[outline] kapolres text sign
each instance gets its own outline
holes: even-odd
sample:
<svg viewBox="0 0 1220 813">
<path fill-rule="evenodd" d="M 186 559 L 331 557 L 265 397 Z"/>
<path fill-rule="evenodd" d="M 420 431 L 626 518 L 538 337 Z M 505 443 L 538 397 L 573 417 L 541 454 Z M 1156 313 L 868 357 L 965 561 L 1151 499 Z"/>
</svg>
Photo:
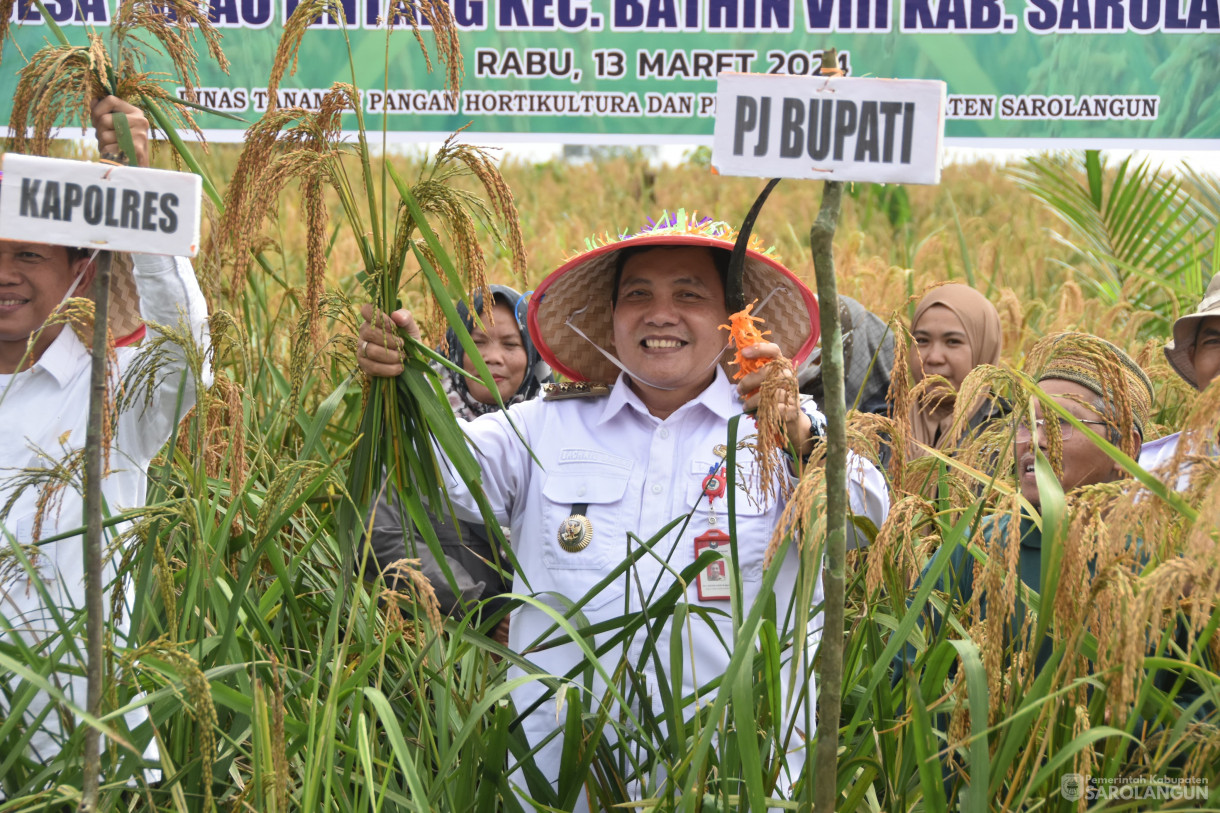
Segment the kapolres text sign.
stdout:
<svg viewBox="0 0 1220 813">
<path fill-rule="evenodd" d="M 0 234 L 2 238 L 68 246 L 163 255 L 194 256 L 199 248 L 201 181 L 196 174 L 20 155 L 9 153 L 3 159 L 3 180 L 0 184 Z"/>
<path fill-rule="evenodd" d="M 943 81 L 813 77 L 728 73 L 719 75 L 712 164 L 723 175 L 927 184 L 938 184 L 941 162 L 946 86 Z"/>
</svg>

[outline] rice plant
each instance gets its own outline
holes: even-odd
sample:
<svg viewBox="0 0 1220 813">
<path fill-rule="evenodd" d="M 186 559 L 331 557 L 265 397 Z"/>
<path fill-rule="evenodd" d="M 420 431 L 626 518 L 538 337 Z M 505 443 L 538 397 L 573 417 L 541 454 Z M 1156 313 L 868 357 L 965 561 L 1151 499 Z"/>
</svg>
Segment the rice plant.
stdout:
<svg viewBox="0 0 1220 813">
<path fill-rule="evenodd" d="M 449 619 L 439 615 L 430 586 L 408 562 L 398 582 L 360 578 L 359 529 L 384 478 L 418 510 L 425 494 L 442 504 L 429 437 L 473 466 L 432 375 L 430 341 L 410 346 L 407 377 L 369 386 L 353 372 L 355 304 L 430 312 L 430 339 L 455 321 L 452 304 L 487 281 L 525 281 L 557 265 L 591 233 L 636 224 L 641 210 L 692 205 L 733 219 L 747 210 L 756 186 L 681 166 L 658 171 L 631 155 L 588 166 L 496 164 L 486 153 L 454 141 L 424 160 L 381 155 L 348 85 L 336 85 L 322 112 L 273 107 L 252 129 L 242 153 L 186 154 L 216 180 L 218 203 L 206 258 L 216 379 L 151 471 L 148 507 L 137 515 L 113 593 L 133 622 L 127 639 L 108 639 L 111 678 L 101 719 L 76 718 L 105 732 L 102 810 L 473 810 L 564 809 L 583 797 L 596 809 L 715 810 L 798 808 L 814 794 L 807 752 L 791 765 L 783 753 L 813 721 L 783 722 L 781 675 L 817 673 L 816 652 L 803 647 L 805 625 L 820 611 L 813 578 L 824 552 L 825 480 L 815 463 L 798 485 L 774 559 L 799 558 L 804 580 L 793 607 L 732 604 L 734 662 L 695 696 L 676 697 L 673 653 L 649 645 L 661 625 L 711 629 L 677 592 L 640 584 L 649 609 L 591 626 L 582 611 L 607 585 L 558 612 L 538 648 L 576 640 L 587 658 L 571 675 L 548 675 L 482 633 L 477 606 Z M 1038 595 L 1021 586 L 1012 569 L 1013 544 L 983 533 L 989 518 L 1021 510 L 1010 473 L 994 463 L 1011 447 L 1011 426 L 979 438 L 959 456 L 898 460 L 892 514 L 847 561 L 841 726 L 818 732 L 838 744 L 837 809 L 855 811 L 1109 809 L 1104 800 L 1068 799 L 1065 774 L 1160 783 L 1191 777 L 1215 785 L 1220 761 L 1216 531 L 1216 463 L 1203 459 L 1188 491 L 1176 497 L 1139 470 L 1121 448 L 1106 449 L 1133 477 L 1070 495 L 1046 494 L 1039 520 L 1059 576 Z M 971 273 L 999 304 L 1007 324 L 1005 365 L 970 380 L 1018 404 L 1040 396 L 1020 373 L 1038 336 L 1069 325 L 1107 335 L 1137 354 L 1164 329 L 1140 314 L 1153 304 L 1163 320 L 1199 295 L 1186 284 L 1160 288 L 1098 250 L 1074 281 L 1058 272 L 1079 250 L 1045 236 L 1056 217 L 992 167 L 948 168 L 944 190 L 906 189 L 898 213 L 895 194 L 859 193 L 845 206 L 834 253 L 841 289 L 889 318 L 927 281 Z M 19 713 L 0 723 L 0 810 L 54 810 L 78 803 L 83 785 L 78 733 L 48 766 L 21 757 Z M 19 712 L 35 688 L 56 693 L 47 676 L 73 668 L 84 614 L 67 612 L 43 649 L 0 643 L 7 706 Z M 569 734 L 557 788 L 541 780 L 509 691 L 527 681 L 541 684 Z M 809 279 L 810 194 L 780 188 L 758 229 L 776 234 L 782 255 Z M 1162 402 L 1159 420 L 1215 433 L 1216 393 L 1176 390 L 1152 346 L 1145 354 Z M 866 457 L 888 439 L 903 449 L 901 421 L 855 415 L 847 440 Z M 954 601 L 953 573 L 934 551 L 963 550 L 982 594 L 966 605 Z M 279 55 L 285 71 L 312 15 L 342 13 L 334 4 L 298 8 Z M 447 72 L 456 64 L 440 4 L 426 12 Z M 1016 607 L 1028 608 L 1014 637 L 979 607 Z M 636 535 L 629 565 L 655 553 L 660 527 Z M 124 59 L 83 52 L 71 58 L 98 75 Z M 602 669 L 606 653 L 636 644 L 641 657 Z M 1157 801 L 1158 808 L 1220 807 L 1197 798 Z M 128 730 L 124 712 L 144 707 L 152 720 Z M 336 132 L 354 120 L 362 136 L 348 144 Z M 386 35 L 397 44 L 413 20 L 401 18 Z M 153 740 L 160 756 L 149 766 L 139 757 Z M 664 693 L 664 715 L 653 713 L 650 692 Z M 62 111 L 77 110 L 80 97 L 64 91 Z M 1048 485 L 1058 462 L 1052 451 L 1042 473 Z M 1139 215 L 1131 228 L 1153 241 Z"/>
</svg>

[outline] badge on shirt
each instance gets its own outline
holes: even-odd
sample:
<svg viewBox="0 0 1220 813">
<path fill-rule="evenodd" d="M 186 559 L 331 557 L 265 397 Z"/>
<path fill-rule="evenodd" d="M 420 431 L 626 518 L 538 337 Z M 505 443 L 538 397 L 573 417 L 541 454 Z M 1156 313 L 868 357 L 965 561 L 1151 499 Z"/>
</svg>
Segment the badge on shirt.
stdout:
<svg viewBox="0 0 1220 813">
<path fill-rule="evenodd" d="M 543 400 L 550 401 L 577 398 L 583 398 L 600 397 L 606 395 L 611 391 L 611 387 L 603 384 L 596 384 L 588 382 L 566 382 L 551 382 L 543 385 Z"/>
<path fill-rule="evenodd" d="M 717 528 L 712 528 L 694 539 L 694 551 L 696 559 L 706 550 L 718 551 L 725 557 L 710 564 L 699 575 L 697 580 L 698 596 L 701 601 L 729 600 L 731 596 L 729 549 L 730 536 Z"/>
<path fill-rule="evenodd" d="M 587 517 L 580 513 L 574 513 L 561 523 L 558 533 L 558 542 L 562 549 L 570 553 L 577 553 L 586 548 L 591 542 L 593 531 L 591 520 Z"/>
</svg>

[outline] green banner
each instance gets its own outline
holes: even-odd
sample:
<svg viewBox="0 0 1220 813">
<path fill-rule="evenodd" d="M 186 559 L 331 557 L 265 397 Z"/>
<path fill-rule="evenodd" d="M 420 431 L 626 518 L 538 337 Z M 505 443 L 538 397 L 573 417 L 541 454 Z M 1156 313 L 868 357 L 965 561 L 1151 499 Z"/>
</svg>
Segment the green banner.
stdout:
<svg viewBox="0 0 1220 813">
<path fill-rule="evenodd" d="M 447 97 L 431 36 L 423 32 L 436 70 L 430 73 L 410 27 L 385 30 L 386 0 L 342 0 L 346 25 L 325 17 L 304 38 L 297 71 L 279 89 L 280 106 L 314 107 L 333 82 L 353 82 L 361 89 L 369 129 L 387 128 L 393 141 L 435 140 L 467 125 L 470 135 L 491 140 L 615 144 L 711 143 L 718 72 L 809 74 L 818 70 L 822 48 L 837 48 L 841 66 L 851 76 L 940 79 L 948 83 L 947 144 L 985 146 L 1220 148 L 1220 0 L 449 0 L 459 29 L 465 76 L 459 96 Z M 267 84 L 282 26 L 299 0 L 207 0 L 233 69 L 227 76 L 201 56 L 200 103 L 254 120 L 266 109 Z M 0 70 L 0 98 L 11 99 L 20 67 L 50 36 L 32 0 L 17 0 Z M 73 41 L 83 42 L 87 28 L 104 33 L 114 12 L 109 0 L 46 0 L 45 7 Z M 200 125 L 215 139 L 240 139 L 242 124 L 199 113 Z M 166 69 L 151 59 L 149 70 Z"/>
</svg>

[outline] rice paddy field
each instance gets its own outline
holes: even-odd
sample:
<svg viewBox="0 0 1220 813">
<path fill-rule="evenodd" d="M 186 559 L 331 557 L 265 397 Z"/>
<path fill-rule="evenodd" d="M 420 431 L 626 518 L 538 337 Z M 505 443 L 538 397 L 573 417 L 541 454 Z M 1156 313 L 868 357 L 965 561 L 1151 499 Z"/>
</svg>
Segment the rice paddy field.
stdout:
<svg viewBox="0 0 1220 813">
<path fill-rule="evenodd" d="M 426 811 L 565 810 L 580 801 L 597 810 L 810 810 L 819 787 L 840 811 L 1219 810 L 1220 756 L 1220 547 L 1215 460 L 1200 460 L 1188 491 L 1171 492 L 1111 448 L 1127 475 L 1121 481 L 1043 497 L 1044 553 L 1062 574 L 1041 596 L 1019 586 L 1005 549 L 983 541 L 984 516 L 1018 511 L 1010 470 L 992 477 L 978 461 L 1008 446 L 967 449 L 956 466 L 929 456 L 893 467 L 891 517 L 847 558 L 843 634 L 821 636 L 842 650 L 840 726 L 817 731 L 837 744 L 836 759 L 815 764 L 812 747 L 789 789 L 778 778 L 790 732 L 770 712 L 792 634 L 783 607 L 745 607 L 733 665 L 705 705 L 685 705 L 668 720 L 622 718 L 620 699 L 637 676 L 624 662 L 606 699 L 578 690 L 580 680 L 545 679 L 568 735 L 558 786 L 540 783 L 510 695 L 510 666 L 537 681 L 527 653 L 509 652 L 471 612 L 442 619 L 428 583 L 408 563 L 394 590 L 368 573 L 358 549 L 364 515 L 386 472 L 410 508 L 441 497 L 427 433 L 461 466 L 474 464 L 417 347 L 401 380 L 370 383 L 354 365 L 359 304 L 407 305 L 426 318 L 424 346 L 436 343 L 461 293 L 493 281 L 527 291 L 598 233 L 624 233 L 677 209 L 740 224 L 762 182 L 712 175 L 704 152 L 664 167 L 627 150 L 580 163 L 503 161 L 456 142 L 426 157 L 384 159 L 360 139 L 336 137 L 345 89 L 322 111 L 271 110 L 239 146 L 161 148 L 156 166 L 192 166 L 210 180 L 209 217 L 196 267 L 210 307 L 214 381 L 151 469 L 148 502 L 124 540 L 119 580 L 129 596 L 130 635 L 106 634 L 104 699 L 96 727 L 77 720 L 59 756 L 45 766 L 21 756 L 28 733 L 14 714 L 0 724 L 0 811 L 86 809 L 180 811 Z M 838 288 L 893 324 L 901 347 L 913 302 L 936 281 L 967 281 L 997 305 L 1005 329 L 1001 365 L 986 375 L 1004 397 L 1029 400 L 1019 372 L 1038 339 L 1064 329 L 1098 334 L 1130 352 L 1153 380 L 1156 397 L 1148 439 L 1189 426 L 1215 433 L 1220 393 L 1193 391 L 1171 371 L 1160 352 L 1176 316 L 1193 310 L 1220 261 L 1216 240 L 1220 187 L 1206 174 L 1173 175 L 1095 153 L 1051 154 L 1003 168 L 987 163 L 948 166 L 938 187 L 847 185 L 833 246 Z M 781 182 L 755 227 L 789 267 L 814 286 L 809 233 L 823 195 L 820 183 Z M 1038 608 L 1012 636 L 919 576 L 938 548 L 970 548 L 992 601 Z M 61 619 L 58 644 L 28 651 L 0 641 L 0 668 L 11 673 L 4 700 L 15 711 L 56 675 L 85 669 L 71 646 L 90 622 L 83 613 Z M 818 579 L 825 545 L 825 475 L 812 464 L 793 497 L 799 516 L 777 543 L 799 546 L 804 586 Z M 847 441 L 864 456 L 903 428 L 888 419 L 849 414 Z M 87 797 L 84 740 L 104 728 L 97 798 Z M 658 601 L 652 621 L 680 623 L 684 604 L 671 594 Z M 627 614 L 599 632 L 625 639 L 640 634 L 640 617 Z M 581 638 L 589 625 L 575 607 L 554 634 Z M 151 720 L 128 732 L 123 713 L 144 706 Z M 912 665 L 893 674 L 898 653 L 910 652 Z M 154 742 L 154 764 L 139 757 Z"/>
</svg>

